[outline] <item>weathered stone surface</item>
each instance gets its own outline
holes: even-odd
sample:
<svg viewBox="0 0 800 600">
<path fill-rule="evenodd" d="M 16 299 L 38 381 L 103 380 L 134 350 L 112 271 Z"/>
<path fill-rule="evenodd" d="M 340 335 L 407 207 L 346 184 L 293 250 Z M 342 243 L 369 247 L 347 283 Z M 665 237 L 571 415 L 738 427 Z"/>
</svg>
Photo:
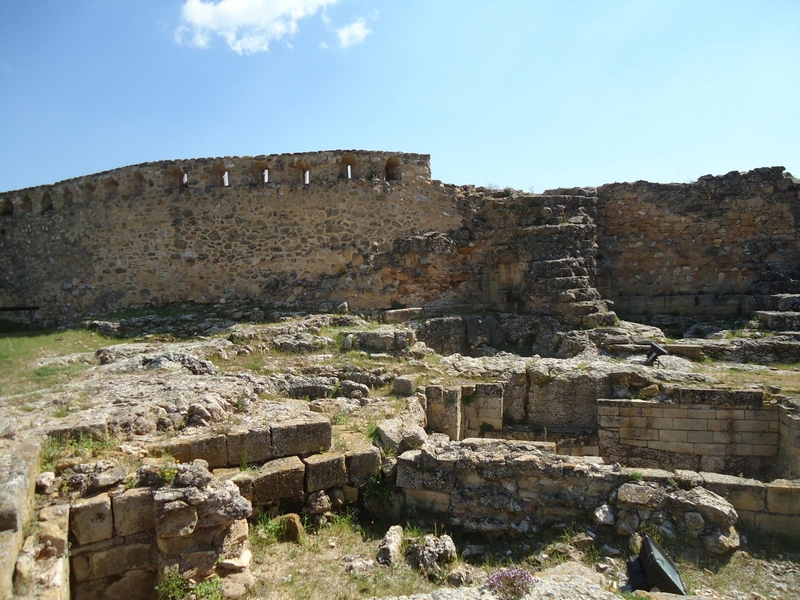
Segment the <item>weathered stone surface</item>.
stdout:
<svg viewBox="0 0 800 600">
<path fill-rule="evenodd" d="M 680 515 L 690 512 L 700 513 L 705 519 L 725 528 L 733 526 L 738 518 L 738 514 L 731 504 L 720 496 L 701 487 L 697 487 L 687 491 L 680 490 L 670 495 L 668 502 L 671 510 Z"/>
<path fill-rule="evenodd" d="M 323 415 L 310 412 L 299 414 L 280 414 L 270 421 L 270 427 L 272 439 L 272 457 L 310 454 L 326 450 L 330 447 L 332 430 L 330 421 Z"/>
<path fill-rule="evenodd" d="M 246 428 L 234 430 L 227 435 L 228 464 L 232 466 L 244 463 L 260 463 L 272 458 L 272 452 L 271 429 L 266 426 L 251 425 Z"/>
<path fill-rule="evenodd" d="M 442 564 L 451 562 L 457 558 L 456 548 L 450 536 L 444 535 L 437 537 L 429 534 L 426 535 L 422 544 L 415 542 L 410 543 L 406 551 L 410 563 L 427 576 L 433 578 L 439 576 L 442 572 Z"/>
<path fill-rule="evenodd" d="M 114 517 L 114 528 L 117 536 L 126 536 L 154 530 L 156 522 L 156 506 L 153 496 L 153 491 L 147 488 L 137 489 L 126 490 L 123 494 L 116 495 L 112 499 L 112 506 Z"/>
<path fill-rule="evenodd" d="M 635 510 L 642 509 L 657 510 L 662 506 L 667 496 L 659 487 L 627 483 L 619 487 L 617 494 L 617 506 L 621 509 L 630 509 Z"/>
<path fill-rule="evenodd" d="M 180 537 L 190 535 L 196 528 L 198 521 L 197 509 L 180 500 L 167 502 L 157 505 L 157 523 L 156 530 L 159 538 Z"/>
<path fill-rule="evenodd" d="M 393 393 L 400 396 L 410 396 L 416 392 L 418 378 L 420 377 L 416 374 L 407 374 L 398 376 L 394 379 L 393 386 Z"/>
<path fill-rule="evenodd" d="M 376 555 L 376 561 L 381 564 L 389 566 L 393 564 L 397 564 L 402 557 L 403 528 L 399 525 L 395 525 L 390 527 L 380 543 Z"/>
<path fill-rule="evenodd" d="M 364 485 L 368 479 L 379 471 L 381 463 L 381 456 L 379 448 L 371 446 L 362 446 L 347 452 L 345 456 L 347 475 L 349 482 L 356 486 Z"/>
<path fill-rule="evenodd" d="M 795 515 L 800 515 L 800 481 L 796 480 L 793 481 L 780 479 L 772 482 L 767 486 L 767 507 L 770 513 L 774 514 Z"/>
<path fill-rule="evenodd" d="M 280 532 L 280 536 L 281 541 L 299 542 L 305 532 L 301 518 L 295 513 L 288 513 L 277 517 L 272 521 L 277 523 Z"/>
<path fill-rule="evenodd" d="M 605 503 L 595 509 L 593 515 L 595 523 L 602 525 L 607 525 L 611 526 L 614 525 L 615 520 L 612 507 L 606 503 Z"/>
<path fill-rule="evenodd" d="M 345 455 L 337 453 L 325 453 L 310 456 L 303 459 L 305 466 L 305 490 L 309 492 L 341 486 L 347 483 L 347 472 L 345 466 Z"/>
<path fill-rule="evenodd" d="M 107 493 L 103 493 L 91 498 L 77 500 L 72 506 L 70 513 L 70 532 L 75 536 L 76 542 L 80 545 L 88 544 L 112 538 L 114 528 L 111 501 Z"/>
<path fill-rule="evenodd" d="M 460 386 L 447 388 L 436 385 L 428 385 L 426 389 L 428 425 L 431 431 L 447 435 L 452 440 L 460 440 L 462 436 L 462 392 Z"/>
<path fill-rule="evenodd" d="M 421 340 L 438 353 L 443 355 L 460 354 L 466 354 L 468 350 L 466 327 L 461 317 L 432 318 L 424 322 L 420 328 L 419 335 Z"/>
<path fill-rule="evenodd" d="M 152 545 L 148 544 L 128 544 L 111 549 L 91 554 L 91 565 L 92 579 L 123 573 L 133 570 L 152 568 L 155 564 L 155 557 Z"/>
<path fill-rule="evenodd" d="M 181 463 L 189 463 L 197 459 L 205 460 L 211 468 L 224 467 L 228 465 L 228 457 L 227 440 L 225 435 L 201 431 L 190 435 L 175 437 L 163 443 L 163 451 L 167 453 Z"/>
<path fill-rule="evenodd" d="M 156 572 L 149 570 L 141 569 L 127 572 L 120 576 L 116 575 L 105 578 L 94 579 L 75 585 L 74 600 L 118 600 L 122 598 L 133 600 L 152 600 L 154 588 L 156 584 Z"/>
<path fill-rule="evenodd" d="M 322 515 L 330 511 L 332 507 L 332 503 L 330 497 L 322 490 L 311 493 L 308 497 L 304 505 L 306 512 L 311 515 Z"/>
<path fill-rule="evenodd" d="M 299 458 L 294 456 L 286 458 L 278 459 L 267 462 L 259 470 L 253 480 L 254 499 L 256 504 L 262 504 L 283 498 L 299 498 L 303 496 L 304 490 L 305 465 Z"/>
<path fill-rule="evenodd" d="M 701 536 L 706 550 L 714 554 L 725 554 L 734 550 L 740 546 L 740 539 L 736 530 L 732 527 L 725 527 L 721 529 L 715 528 L 714 532 Z"/>
</svg>

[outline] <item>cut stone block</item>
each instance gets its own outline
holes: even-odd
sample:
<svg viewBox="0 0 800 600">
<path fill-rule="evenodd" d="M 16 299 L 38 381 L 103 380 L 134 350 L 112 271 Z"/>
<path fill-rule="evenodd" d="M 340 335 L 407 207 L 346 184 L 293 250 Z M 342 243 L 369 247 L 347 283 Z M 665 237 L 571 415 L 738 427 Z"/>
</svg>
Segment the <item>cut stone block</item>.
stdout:
<svg viewBox="0 0 800 600">
<path fill-rule="evenodd" d="M 381 463 L 381 457 L 380 450 L 374 446 L 370 445 L 355 449 L 348 452 L 345 457 L 346 463 L 347 475 L 350 483 L 356 486 L 364 485 L 369 479 L 373 475 L 379 471 Z"/>
<path fill-rule="evenodd" d="M 767 486 L 767 510 L 772 514 L 795 515 L 800 515 L 800 481 L 779 479 L 772 482 Z"/>
<path fill-rule="evenodd" d="M 10 530 L 15 531 L 21 530 L 24 523 L 28 520 L 35 489 L 35 481 L 38 474 L 39 448 L 36 444 L 3 439 L 0 443 L 0 453 L 14 458 L 8 463 L 3 463 L 0 467 L 0 531 Z"/>
<path fill-rule="evenodd" d="M 128 544 L 105 551 L 94 553 L 91 557 L 91 566 L 92 578 L 105 577 L 133 570 L 153 567 L 155 563 L 155 555 L 151 544 Z"/>
<path fill-rule="evenodd" d="M 157 514 L 157 535 L 162 538 L 175 537 L 180 537 L 189 535 L 194 531 L 198 521 L 197 509 L 180 500 L 176 500 L 158 505 Z"/>
<path fill-rule="evenodd" d="M 715 473 L 701 472 L 700 475 L 703 479 L 702 486 L 722 496 L 731 503 L 737 511 L 752 511 L 759 512 L 764 511 L 767 487 L 761 482 L 756 480 Z"/>
<path fill-rule="evenodd" d="M 428 385 L 426 389 L 428 426 L 431 431 L 448 435 L 451 440 L 460 440 L 462 436 L 462 409 L 461 386 L 444 388 L 437 385 Z"/>
<path fill-rule="evenodd" d="M 271 432 L 269 427 L 250 427 L 246 429 L 236 430 L 227 435 L 228 451 L 228 465 L 233 466 L 239 466 L 243 463 L 251 464 L 264 462 L 272 458 L 272 447 Z"/>
<path fill-rule="evenodd" d="M 116 536 L 127 536 L 143 532 L 150 532 L 155 529 L 156 521 L 156 506 L 152 490 L 145 488 L 140 489 L 132 489 L 112 498 L 112 504 Z"/>
<path fill-rule="evenodd" d="M 407 374 L 398 376 L 394 379 L 393 386 L 393 393 L 400 396 L 409 396 L 415 393 L 417 386 L 417 382 L 420 377 L 416 374 Z"/>
<path fill-rule="evenodd" d="M 304 413 L 286 414 L 280 415 L 270 422 L 272 441 L 272 457 L 278 457 L 312 454 L 327 450 L 331 443 L 332 428 L 329 419 L 321 414 L 308 411 Z"/>
<path fill-rule="evenodd" d="M 196 435 L 176 437 L 164 443 L 161 451 L 168 453 L 181 463 L 187 463 L 197 459 L 205 460 L 210 468 L 224 467 L 228 465 L 228 453 L 226 435 L 204 433 Z"/>
<path fill-rule="evenodd" d="M 462 407 L 464 422 L 464 437 L 480 437 L 483 431 L 501 431 L 503 426 L 503 407 L 504 385 L 497 383 L 480 383 L 475 385 L 475 391 L 468 395 L 462 390 Z"/>
<path fill-rule="evenodd" d="M 304 487 L 305 465 L 297 456 L 274 460 L 264 464 L 255 475 L 253 482 L 253 491 L 255 503 L 262 504 L 284 498 L 301 498 L 304 494 Z"/>
<path fill-rule="evenodd" d="M 342 486 L 347 483 L 347 472 L 345 468 L 345 455 L 336 453 L 326 453 L 309 456 L 304 459 L 305 467 L 305 491 L 310 492 Z"/>
<path fill-rule="evenodd" d="M 149 570 L 142 569 L 126 572 L 122 576 L 116 575 L 76 584 L 74 592 L 73 600 L 152 600 L 156 583 L 156 572 Z"/>
<path fill-rule="evenodd" d="M 97 496 L 76 501 L 73 505 L 70 512 L 70 531 L 74 536 L 78 545 L 83 545 L 110 539 L 113 535 L 113 522 L 111 500 L 106 492 Z"/>
</svg>

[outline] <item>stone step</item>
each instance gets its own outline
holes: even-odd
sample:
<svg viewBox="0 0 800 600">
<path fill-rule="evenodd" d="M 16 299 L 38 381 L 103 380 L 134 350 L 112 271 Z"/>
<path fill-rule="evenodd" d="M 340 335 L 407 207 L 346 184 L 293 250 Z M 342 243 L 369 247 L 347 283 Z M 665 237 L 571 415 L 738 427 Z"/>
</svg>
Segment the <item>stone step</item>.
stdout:
<svg viewBox="0 0 800 600">
<path fill-rule="evenodd" d="M 535 286 L 551 292 L 575 289 L 584 289 L 592 287 L 588 276 L 574 276 L 572 277 L 557 277 L 541 280 L 537 280 L 535 284 L 530 287 L 532 288 Z"/>
<path fill-rule="evenodd" d="M 581 276 L 585 276 L 589 274 L 588 270 L 581 260 L 575 259 L 557 259 L 553 260 L 540 261 L 532 263 L 530 267 L 530 276 L 534 278 L 568 277 Z"/>
<path fill-rule="evenodd" d="M 800 331 L 800 312 L 796 311 L 754 311 L 753 316 L 762 324 L 763 328 L 775 331 Z"/>
<path fill-rule="evenodd" d="M 556 302 L 560 303 L 571 302 L 577 302 L 597 300 L 601 299 L 600 293 L 594 288 L 584 288 L 580 289 L 573 289 L 561 292 L 556 295 Z"/>
<path fill-rule="evenodd" d="M 800 294 L 774 294 L 765 296 L 749 296 L 745 299 L 747 311 L 800 311 Z"/>
<path fill-rule="evenodd" d="M 753 282 L 750 286 L 750 293 L 754 295 L 766 295 L 789 294 L 800 294 L 800 281 L 796 280 L 783 280 L 781 281 L 765 281 Z"/>
</svg>

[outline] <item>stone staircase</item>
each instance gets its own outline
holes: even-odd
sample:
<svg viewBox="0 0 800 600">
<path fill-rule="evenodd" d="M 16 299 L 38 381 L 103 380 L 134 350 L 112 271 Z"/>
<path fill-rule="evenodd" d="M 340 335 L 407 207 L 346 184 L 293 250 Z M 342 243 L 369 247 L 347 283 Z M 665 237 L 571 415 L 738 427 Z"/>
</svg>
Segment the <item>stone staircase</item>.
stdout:
<svg viewBox="0 0 800 600">
<path fill-rule="evenodd" d="M 570 327 L 587 328 L 614 324 L 617 318 L 592 284 L 596 273 L 595 254 L 595 227 L 596 197 L 556 195 L 535 197 L 519 197 L 505 207 L 513 219 L 495 226 L 512 228 L 515 234 L 506 242 L 494 245 L 494 253 L 499 256 L 515 255 L 523 270 L 523 276 L 516 286 L 517 301 L 521 302 L 526 312 L 555 315 Z"/>
<path fill-rule="evenodd" d="M 780 293 L 760 294 L 745 297 L 743 308 L 745 312 L 758 321 L 762 329 L 785 332 L 800 332 L 800 282 L 790 281 L 792 282 L 781 282 L 781 287 L 784 291 Z M 767 282 L 759 285 L 759 291 L 764 291 L 775 289 L 774 282 Z M 768 289 L 763 290 L 762 285 Z M 788 288 L 792 292 L 786 292 Z"/>
</svg>

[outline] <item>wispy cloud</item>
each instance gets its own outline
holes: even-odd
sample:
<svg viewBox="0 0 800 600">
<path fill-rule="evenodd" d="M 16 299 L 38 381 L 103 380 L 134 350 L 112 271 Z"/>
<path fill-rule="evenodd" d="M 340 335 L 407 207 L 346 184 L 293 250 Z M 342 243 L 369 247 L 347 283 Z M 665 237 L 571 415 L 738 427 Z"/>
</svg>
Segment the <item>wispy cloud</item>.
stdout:
<svg viewBox="0 0 800 600">
<path fill-rule="evenodd" d="M 364 42 L 367 36 L 373 32 L 367 24 L 366 19 L 360 18 L 352 23 L 336 30 L 337 35 L 339 39 L 340 48 L 347 48 Z"/>
<path fill-rule="evenodd" d="M 185 0 L 182 9 L 182 24 L 175 32 L 176 41 L 203 48 L 208 47 L 213 33 L 223 38 L 232 50 L 242 55 L 268 51 L 270 43 L 281 40 L 296 33 L 299 21 L 312 16 L 327 6 L 336 4 L 339 0 L 216 0 Z M 343 35 L 339 29 L 340 42 L 343 48 L 362 41 L 371 31 L 362 23 L 367 32 L 362 34 L 357 31 Z M 343 30 L 357 25 L 357 21 Z"/>
</svg>

